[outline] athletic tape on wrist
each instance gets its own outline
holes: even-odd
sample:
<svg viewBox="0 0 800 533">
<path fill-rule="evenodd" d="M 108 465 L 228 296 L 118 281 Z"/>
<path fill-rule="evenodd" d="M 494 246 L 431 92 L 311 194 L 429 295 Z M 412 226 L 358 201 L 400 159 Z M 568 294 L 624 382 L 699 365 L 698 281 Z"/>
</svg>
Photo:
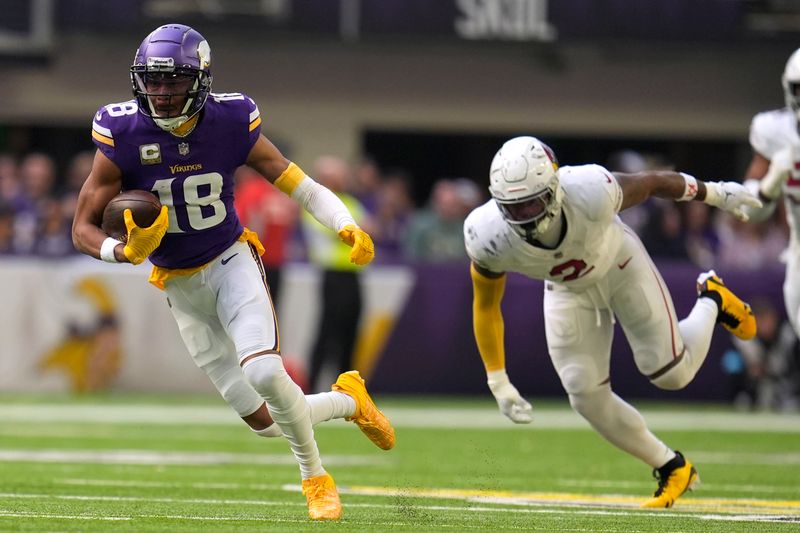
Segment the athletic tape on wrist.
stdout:
<svg viewBox="0 0 800 533">
<path fill-rule="evenodd" d="M 111 263 L 119 263 L 115 255 L 114 250 L 118 244 L 124 244 L 118 240 L 111 237 L 107 237 L 103 242 L 101 246 L 100 253 L 100 257 L 103 261 Z"/>
<path fill-rule="evenodd" d="M 679 174 L 683 177 L 685 184 L 683 195 L 676 200 L 680 202 L 685 201 L 689 201 L 694 200 L 697 195 L 698 191 L 698 187 L 696 178 L 688 174 L 682 172 Z"/>
</svg>

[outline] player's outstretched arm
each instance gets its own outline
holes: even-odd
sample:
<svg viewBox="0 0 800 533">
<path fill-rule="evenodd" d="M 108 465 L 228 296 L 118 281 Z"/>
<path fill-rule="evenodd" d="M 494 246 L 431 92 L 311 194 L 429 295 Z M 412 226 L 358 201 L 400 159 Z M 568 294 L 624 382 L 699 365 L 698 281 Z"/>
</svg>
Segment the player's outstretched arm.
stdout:
<svg viewBox="0 0 800 533">
<path fill-rule="evenodd" d="M 351 246 L 350 261 L 361 266 L 372 262 L 375 254 L 374 245 L 370 236 L 358 226 L 344 203 L 331 191 L 308 176 L 295 164 L 286 159 L 270 141 L 261 134 L 248 156 L 247 164 L 262 175 L 279 189 L 296 201 L 322 224 L 337 233 L 343 242 Z"/>
<path fill-rule="evenodd" d="M 747 209 L 762 207 L 762 202 L 744 185 L 731 181 L 708 182 L 701 181 L 688 174 L 668 171 L 651 171 L 631 174 L 618 173 L 614 174 L 621 187 L 623 196 L 620 211 L 641 203 L 652 196 L 679 201 L 699 200 L 730 213 L 740 220 L 746 221 L 748 217 Z"/>
<path fill-rule="evenodd" d="M 504 337 L 504 324 L 500 304 L 504 294 L 506 276 L 483 268 L 473 262 L 470 267 L 473 286 L 473 326 L 476 342 L 487 373 L 487 383 L 497 402 L 501 412 L 515 423 L 530 423 L 532 407 L 519 393 L 509 380 L 505 368 Z"/>
</svg>

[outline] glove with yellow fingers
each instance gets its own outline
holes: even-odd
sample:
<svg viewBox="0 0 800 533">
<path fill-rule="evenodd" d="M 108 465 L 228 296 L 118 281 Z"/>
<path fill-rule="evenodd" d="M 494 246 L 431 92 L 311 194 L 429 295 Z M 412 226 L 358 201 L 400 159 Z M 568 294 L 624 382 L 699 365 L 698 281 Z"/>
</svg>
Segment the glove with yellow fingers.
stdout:
<svg viewBox="0 0 800 533">
<path fill-rule="evenodd" d="M 159 245 L 169 226 L 167 206 L 162 206 L 159 216 L 156 219 L 149 227 L 142 228 L 136 225 L 130 209 L 125 209 L 124 214 L 124 220 L 127 230 L 127 238 L 125 246 L 123 250 L 125 256 L 132 264 L 137 265 L 143 262 Z"/>
<path fill-rule="evenodd" d="M 373 260 L 375 253 L 373 241 L 367 233 L 357 226 L 349 224 L 339 231 L 338 234 L 341 240 L 352 247 L 350 255 L 350 261 L 357 265 L 365 265 L 369 263 Z"/>
</svg>

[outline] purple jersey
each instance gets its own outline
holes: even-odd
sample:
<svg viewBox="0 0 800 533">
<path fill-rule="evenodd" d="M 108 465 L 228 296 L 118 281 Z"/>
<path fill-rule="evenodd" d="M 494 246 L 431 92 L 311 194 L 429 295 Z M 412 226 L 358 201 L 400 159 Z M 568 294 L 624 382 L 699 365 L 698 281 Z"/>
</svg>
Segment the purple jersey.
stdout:
<svg viewBox="0 0 800 533">
<path fill-rule="evenodd" d="M 177 137 L 159 128 L 152 119 L 139 112 L 135 100 L 103 106 L 95 115 L 92 136 L 97 147 L 122 170 L 122 190 L 138 189 L 150 191 L 157 195 L 163 205 L 169 206 L 169 228 L 159 247 L 150 257 L 152 264 L 167 268 L 190 268 L 205 264 L 221 253 L 238 239 L 243 230 L 234 208 L 234 173 L 246 160 L 261 131 L 261 120 L 258 109 L 252 99 L 240 93 L 210 94 L 197 125 L 187 137 Z"/>
</svg>

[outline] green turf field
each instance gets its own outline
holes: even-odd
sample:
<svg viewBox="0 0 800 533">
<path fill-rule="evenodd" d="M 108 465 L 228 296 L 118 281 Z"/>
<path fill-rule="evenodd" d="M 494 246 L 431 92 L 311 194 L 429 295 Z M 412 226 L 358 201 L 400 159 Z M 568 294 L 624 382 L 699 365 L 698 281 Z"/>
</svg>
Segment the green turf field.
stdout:
<svg viewBox="0 0 800 533">
<path fill-rule="evenodd" d="M 702 481 L 698 490 L 681 498 L 673 510 L 638 510 L 638 504 L 656 488 L 648 468 L 602 441 L 562 402 L 534 402 L 536 420 L 532 426 L 514 426 L 499 414 L 491 400 L 394 400 L 380 402 L 397 427 L 398 446 L 388 453 L 375 448 L 354 425 L 339 421 L 316 428 L 324 463 L 339 484 L 345 515 L 340 523 L 313 523 L 306 519 L 305 498 L 299 493 L 299 474 L 284 440 L 256 438 L 217 398 L 101 397 L 78 399 L 21 399 L 0 395 L 0 531 L 322 531 L 498 531 L 709 532 L 800 531 L 800 415 L 741 414 L 726 409 L 691 405 L 640 406 L 654 431 L 696 464 Z"/>
</svg>

